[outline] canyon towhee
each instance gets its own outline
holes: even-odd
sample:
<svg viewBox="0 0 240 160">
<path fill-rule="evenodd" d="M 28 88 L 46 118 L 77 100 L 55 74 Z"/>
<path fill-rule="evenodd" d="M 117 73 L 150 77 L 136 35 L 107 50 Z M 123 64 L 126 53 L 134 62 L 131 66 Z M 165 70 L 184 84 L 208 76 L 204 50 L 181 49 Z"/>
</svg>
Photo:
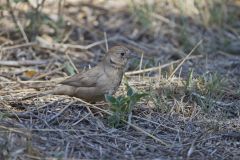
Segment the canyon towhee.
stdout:
<svg viewBox="0 0 240 160">
<path fill-rule="evenodd" d="M 104 100 L 105 93 L 111 95 L 115 93 L 121 82 L 130 53 L 129 49 L 123 46 L 114 46 L 107 52 L 103 59 L 103 61 L 93 68 L 82 73 L 79 73 L 59 83 L 62 85 L 56 87 L 52 90 L 44 93 L 42 95 L 50 94 L 61 95 L 66 95 L 76 97 L 84 100 L 90 102 L 94 102 Z M 36 96 L 29 96 L 27 97 L 23 97 L 23 99 L 27 99 Z"/>
</svg>

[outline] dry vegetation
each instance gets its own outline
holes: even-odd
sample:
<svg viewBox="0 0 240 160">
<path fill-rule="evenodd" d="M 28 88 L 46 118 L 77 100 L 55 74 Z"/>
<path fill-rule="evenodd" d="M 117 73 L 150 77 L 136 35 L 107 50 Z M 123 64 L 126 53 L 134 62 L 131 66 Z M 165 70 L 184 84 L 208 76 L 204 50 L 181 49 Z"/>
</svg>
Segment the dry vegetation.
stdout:
<svg viewBox="0 0 240 160">
<path fill-rule="evenodd" d="M 0 159 L 139 159 L 240 159 L 240 42 L 240 0 L 151 0 L 147 1 L 135 0 L 124 0 L 120 1 L 108 0 L 41 0 L 16 0 L 0 0 L 0 150 Z M 58 82 L 75 73 L 99 62 L 106 51 L 106 47 L 116 44 L 123 44 L 129 47 L 136 56 L 131 61 L 124 82 L 129 84 L 136 94 L 144 94 L 140 101 L 127 94 L 126 86 L 122 84 L 116 96 L 121 95 L 127 99 L 123 104 L 134 104 L 128 112 L 109 107 L 123 107 L 122 103 L 114 106 L 114 102 L 110 99 L 108 103 L 89 104 L 78 99 L 65 96 L 54 96 L 50 95 L 26 100 L 20 100 L 23 96 L 43 91 L 52 87 Z M 116 115 L 124 115 L 120 122 Z M 111 127 L 115 121 L 118 125 Z"/>
</svg>

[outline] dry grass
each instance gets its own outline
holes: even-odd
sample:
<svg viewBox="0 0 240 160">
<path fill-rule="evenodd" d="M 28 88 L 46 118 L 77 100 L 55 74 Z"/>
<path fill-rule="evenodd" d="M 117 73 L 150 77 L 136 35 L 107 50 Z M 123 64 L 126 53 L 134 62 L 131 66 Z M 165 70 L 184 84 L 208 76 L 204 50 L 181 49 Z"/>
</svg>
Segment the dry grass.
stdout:
<svg viewBox="0 0 240 160">
<path fill-rule="evenodd" d="M 176 0 L 160 1 L 93 1 L 95 2 L 70 0 L 64 1 L 43 1 L 38 5 L 27 2 L 12 2 L 8 3 L 0 1 L 0 29 L 0 159 L 127 159 L 239 159 L 240 137 L 240 89 L 239 24 L 239 0 L 216 0 L 210 1 L 186 0 L 182 3 Z M 89 104 L 78 99 L 65 96 L 54 96 L 50 95 L 27 100 L 20 100 L 23 96 L 39 92 L 52 87 L 58 82 L 82 69 L 88 69 L 89 65 L 93 66 L 100 61 L 107 47 L 119 43 L 128 46 L 136 56 L 130 63 L 125 79 L 137 91 L 149 94 L 136 104 L 132 112 L 131 120 L 116 128 L 110 126 L 108 118 L 112 113 L 107 103 Z M 122 84 L 116 95 L 126 95 L 126 87 Z M 200 46 L 195 46 L 200 40 L 204 40 Z"/>
</svg>

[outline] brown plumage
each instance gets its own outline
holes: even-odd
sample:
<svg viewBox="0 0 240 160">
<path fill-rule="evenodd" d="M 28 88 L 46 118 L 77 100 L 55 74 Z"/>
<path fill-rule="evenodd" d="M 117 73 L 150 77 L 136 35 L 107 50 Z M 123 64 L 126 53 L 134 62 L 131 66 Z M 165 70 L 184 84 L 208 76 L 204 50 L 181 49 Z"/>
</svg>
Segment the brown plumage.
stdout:
<svg viewBox="0 0 240 160">
<path fill-rule="evenodd" d="M 111 48 L 100 63 L 95 67 L 85 72 L 77 74 L 67 79 L 60 83 L 61 85 L 56 87 L 51 91 L 46 93 L 58 95 L 66 95 L 75 97 L 80 98 L 89 102 L 94 102 L 104 100 L 104 95 L 109 94 L 111 95 L 115 93 L 121 82 L 124 72 L 130 53 L 129 49 L 123 46 L 116 46 Z"/>
</svg>

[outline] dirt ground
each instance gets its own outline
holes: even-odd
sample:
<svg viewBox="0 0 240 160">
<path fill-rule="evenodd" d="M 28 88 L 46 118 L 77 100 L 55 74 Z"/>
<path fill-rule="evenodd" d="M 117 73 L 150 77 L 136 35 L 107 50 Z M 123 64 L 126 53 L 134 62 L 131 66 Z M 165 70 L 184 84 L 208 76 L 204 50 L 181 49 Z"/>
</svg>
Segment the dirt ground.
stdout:
<svg viewBox="0 0 240 160">
<path fill-rule="evenodd" d="M 129 1 L 125 0 L 121 1 L 101 0 L 92 1 L 82 0 L 76 0 L 42 1 L 38 4 L 31 0 L 6 1 L 0 0 L 0 159 L 157 159 L 161 160 L 170 159 L 217 159 L 235 160 L 240 159 L 240 55 L 240 4 L 238 0 L 204 1 L 184 0 L 183 4 L 177 0 Z M 61 95 L 46 95 L 23 100 L 24 96 L 42 92 L 52 88 L 59 82 L 79 71 L 86 70 L 100 62 L 106 52 L 107 48 L 118 44 L 125 45 L 131 50 L 135 57 L 130 60 L 123 82 L 127 82 L 134 90 L 148 95 L 137 102 L 131 113 L 131 120 L 116 127 L 112 127 L 109 122 L 109 117 L 112 112 L 110 103 L 102 102 L 91 104 L 75 98 Z M 126 86 L 122 83 L 115 96 L 126 95 Z"/>
</svg>

